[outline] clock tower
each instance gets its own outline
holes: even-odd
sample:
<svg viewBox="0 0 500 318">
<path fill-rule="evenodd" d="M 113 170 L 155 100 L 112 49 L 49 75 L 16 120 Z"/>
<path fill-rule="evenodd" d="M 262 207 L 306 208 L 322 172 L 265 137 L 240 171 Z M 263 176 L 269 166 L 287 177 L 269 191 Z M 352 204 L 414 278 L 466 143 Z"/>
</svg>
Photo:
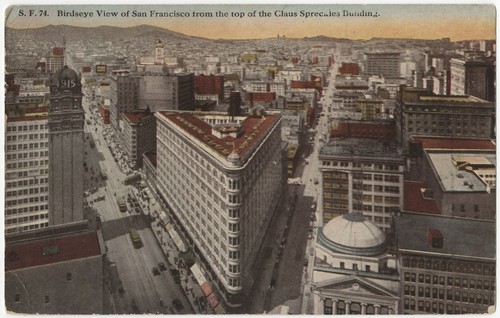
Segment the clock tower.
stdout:
<svg viewBox="0 0 500 318">
<path fill-rule="evenodd" d="M 80 76 L 67 65 L 52 75 L 50 87 L 50 101 L 48 117 L 49 135 L 49 225 L 52 226 L 83 221 L 83 208 L 84 176 L 83 169 L 84 147 L 84 111 L 82 107 L 82 88 Z"/>
</svg>

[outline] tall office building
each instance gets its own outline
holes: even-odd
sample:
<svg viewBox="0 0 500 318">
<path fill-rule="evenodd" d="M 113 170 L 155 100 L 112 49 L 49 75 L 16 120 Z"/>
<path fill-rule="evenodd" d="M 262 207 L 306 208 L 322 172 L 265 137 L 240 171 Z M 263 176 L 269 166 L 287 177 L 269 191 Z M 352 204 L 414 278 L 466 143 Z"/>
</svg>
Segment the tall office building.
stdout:
<svg viewBox="0 0 500 318">
<path fill-rule="evenodd" d="M 284 181 L 283 152 L 281 144 L 281 117 L 278 113 L 262 114 L 251 116 L 230 116 L 226 113 L 182 112 L 156 112 L 157 124 L 157 185 L 159 192 L 170 207 L 172 215 L 192 245 L 201 265 L 218 289 L 228 305 L 236 306 L 242 303 L 244 293 L 251 287 L 255 273 L 252 272 L 252 266 L 280 196 Z"/>
<path fill-rule="evenodd" d="M 484 59 L 473 59 L 469 60 L 457 59 L 450 59 L 450 95 L 471 95 L 481 99 L 493 102 L 495 101 L 495 67 L 494 62 Z"/>
<path fill-rule="evenodd" d="M 120 142 L 123 147 L 124 152 L 128 155 L 129 165 L 135 169 L 142 167 L 143 153 L 156 150 L 156 120 L 153 113 L 146 111 L 136 111 L 134 112 L 127 112 L 123 113 L 123 118 L 122 133 L 120 136 Z"/>
<path fill-rule="evenodd" d="M 110 121 L 111 125 L 115 130 L 119 130 L 119 122 L 121 119 L 123 112 L 132 111 L 138 108 L 139 100 L 139 83 L 140 79 L 138 76 L 134 76 L 129 70 L 116 70 L 111 73 L 110 80 L 111 103 L 110 104 Z"/>
<path fill-rule="evenodd" d="M 399 69 L 400 63 L 400 53 L 365 53 L 366 57 L 366 68 L 364 73 L 368 75 L 382 75 L 386 78 L 396 78 L 400 77 L 400 73 Z"/>
<path fill-rule="evenodd" d="M 159 72 L 140 72 L 133 75 L 139 77 L 139 97 L 137 105 L 134 107 L 144 109 L 148 108 L 153 112 L 171 110 L 194 110 L 195 92 L 195 87 L 194 74 L 190 73 L 170 74 L 164 71 Z M 132 106 L 123 111 L 129 112 L 133 110 Z"/>
<path fill-rule="evenodd" d="M 6 128 L 5 151 L 5 235 L 48 227 L 48 184 L 49 180 L 48 163 L 48 118 L 47 107 L 38 107 L 31 109 L 27 109 L 19 114 L 11 114 L 7 117 Z"/>
<path fill-rule="evenodd" d="M 202 74 L 194 77 L 195 83 L 195 90 L 196 94 L 202 95 L 209 94 L 217 94 L 220 103 L 224 101 L 224 75 L 207 75 Z"/>
<path fill-rule="evenodd" d="M 371 221 L 384 231 L 391 227 L 392 216 L 403 207 L 403 183 L 405 167 L 405 162 L 400 150 L 388 143 L 373 139 L 357 138 L 334 138 L 321 148 L 319 154 L 322 190 L 322 194 L 320 203 L 322 207 L 322 224 L 325 224 L 337 216 L 348 213 L 352 211 L 362 213 L 366 219 Z"/>
<path fill-rule="evenodd" d="M 49 51 L 46 57 L 46 66 L 45 71 L 48 73 L 54 74 L 55 73 L 62 68 L 65 64 L 65 55 L 66 51 L 65 47 L 55 47 L 50 51 Z"/>
<path fill-rule="evenodd" d="M 82 106 L 82 89 L 81 80 L 78 74 L 69 67 L 65 66 L 52 76 L 50 87 L 50 101 L 48 118 L 49 136 L 49 222 L 50 226 L 83 221 L 83 168 L 84 146 L 84 112 Z"/>
</svg>

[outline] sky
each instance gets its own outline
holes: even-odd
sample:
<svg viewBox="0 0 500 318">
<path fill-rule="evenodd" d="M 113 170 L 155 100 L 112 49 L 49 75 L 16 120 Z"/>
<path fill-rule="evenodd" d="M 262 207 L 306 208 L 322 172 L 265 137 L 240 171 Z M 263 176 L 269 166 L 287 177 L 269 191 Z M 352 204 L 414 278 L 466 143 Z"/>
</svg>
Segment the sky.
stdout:
<svg viewBox="0 0 500 318">
<path fill-rule="evenodd" d="M 401 5 L 393 4 L 322 4 L 310 5 L 289 4 L 269 5 L 209 5 L 201 3 L 186 5 L 150 5 L 146 6 L 128 5 L 109 5 L 105 6 L 93 5 L 12 5 L 5 10 L 5 26 L 17 28 L 34 28 L 54 24 L 65 24 L 86 27 L 105 25 L 124 27 L 146 24 L 152 25 L 189 35 L 215 39 L 250 39 L 275 37 L 279 34 L 292 38 L 310 37 L 321 35 L 343 38 L 358 39 L 368 39 L 373 37 L 430 39 L 449 38 L 453 41 L 472 39 L 496 39 L 496 11 L 492 4 L 475 5 L 461 4 L 420 4 L 416 5 L 408 4 Z M 116 17 L 98 17 L 98 9 L 117 13 Z M 178 16 L 150 16 L 152 12 L 172 14 Z M 328 15 L 324 17 L 306 16 L 304 15 L 322 13 Z M 70 15 L 76 12 L 89 15 L 77 17 Z M 195 14 L 213 15 L 210 17 L 194 17 Z M 352 14 L 368 14 L 372 16 L 352 16 Z M 69 15 L 61 16 L 63 10 Z M 34 10 L 31 17 L 28 10 Z M 140 18 L 139 13 L 147 16 Z"/>
</svg>

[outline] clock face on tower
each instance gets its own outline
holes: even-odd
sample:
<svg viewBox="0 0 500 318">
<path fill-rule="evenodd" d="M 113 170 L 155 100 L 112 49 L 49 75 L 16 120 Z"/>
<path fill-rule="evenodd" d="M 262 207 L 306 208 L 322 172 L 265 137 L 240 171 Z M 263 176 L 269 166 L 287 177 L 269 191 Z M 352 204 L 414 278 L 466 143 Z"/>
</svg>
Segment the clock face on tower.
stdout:
<svg viewBox="0 0 500 318">
<path fill-rule="evenodd" d="M 59 81 L 59 88 L 72 88 L 76 86 L 76 81 L 75 79 L 65 78 L 60 80 Z"/>
<path fill-rule="evenodd" d="M 61 92 L 66 93 L 70 91 L 74 94 L 81 94 L 81 87 L 80 78 L 78 74 L 72 69 L 65 65 L 63 68 L 56 72 L 53 76 L 51 80 L 51 88 L 54 93 Z M 77 88 L 80 87 L 80 90 Z"/>
<path fill-rule="evenodd" d="M 49 110 L 53 112 L 66 112 L 71 113 L 83 111 L 81 103 L 82 95 L 82 85 L 80 76 L 72 69 L 67 66 L 64 66 L 52 76 L 50 89 L 51 97 L 51 103 Z"/>
</svg>

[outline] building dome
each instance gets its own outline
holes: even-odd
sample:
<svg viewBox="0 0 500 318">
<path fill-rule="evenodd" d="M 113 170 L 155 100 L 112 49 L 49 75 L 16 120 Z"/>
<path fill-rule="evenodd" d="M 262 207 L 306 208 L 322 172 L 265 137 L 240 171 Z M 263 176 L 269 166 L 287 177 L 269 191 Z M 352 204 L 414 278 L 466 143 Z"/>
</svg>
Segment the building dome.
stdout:
<svg viewBox="0 0 500 318">
<path fill-rule="evenodd" d="M 319 230 L 318 235 L 318 243 L 336 252 L 346 254 L 366 256 L 372 256 L 380 254 L 386 251 L 386 240 L 384 232 L 379 229 L 375 224 L 370 221 L 366 220 L 362 214 L 354 213 L 349 213 L 336 217 Z"/>
</svg>

